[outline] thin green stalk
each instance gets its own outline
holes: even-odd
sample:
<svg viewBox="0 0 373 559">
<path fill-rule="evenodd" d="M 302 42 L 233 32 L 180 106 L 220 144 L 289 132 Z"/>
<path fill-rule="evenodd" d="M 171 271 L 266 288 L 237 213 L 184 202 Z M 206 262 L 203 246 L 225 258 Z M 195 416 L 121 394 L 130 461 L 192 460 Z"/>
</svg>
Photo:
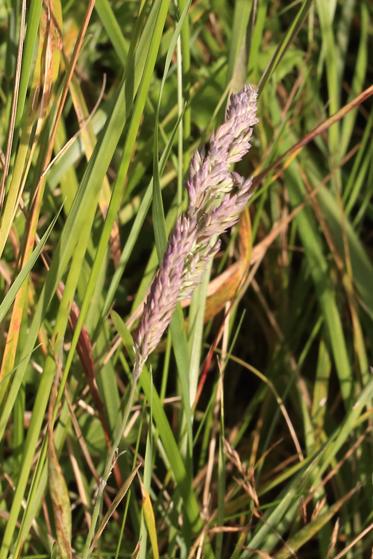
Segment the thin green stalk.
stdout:
<svg viewBox="0 0 373 559">
<path fill-rule="evenodd" d="M 177 179 L 177 202 L 178 208 L 181 208 L 183 195 L 183 162 L 184 158 L 183 137 L 183 120 L 180 118 L 183 113 L 183 83 L 182 60 L 181 40 L 178 36 L 177 45 L 177 78 L 178 114 L 180 121 L 178 132 L 178 156 Z"/>
<path fill-rule="evenodd" d="M 191 55 L 190 53 L 191 47 L 189 18 L 188 14 L 183 21 L 181 32 L 181 58 L 183 74 L 183 97 L 185 101 L 189 100 L 191 84 L 190 69 L 191 71 Z M 184 116 L 183 129 L 184 138 L 186 142 L 190 142 L 191 130 L 191 107 L 189 103 L 187 103 Z M 180 11 L 189 10 L 190 0 L 179 0 Z"/>
<path fill-rule="evenodd" d="M 126 404 L 124 410 L 122 418 L 119 423 L 115 432 L 112 448 L 108 456 L 98 490 L 97 496 L 92 515 L 91 523 L 84 548 L 82 554 L 82 559 L 88 559 L 92 551 L 91 546 L 95 533 L 96 526 L 98 521 L 101 509 L 104 491 L 116 459 L 121 441 L 124 433 L 134 401 L 136 393 L 137 384 L 134 380 L 132 384 L 130 393 Z"/>
</svg>

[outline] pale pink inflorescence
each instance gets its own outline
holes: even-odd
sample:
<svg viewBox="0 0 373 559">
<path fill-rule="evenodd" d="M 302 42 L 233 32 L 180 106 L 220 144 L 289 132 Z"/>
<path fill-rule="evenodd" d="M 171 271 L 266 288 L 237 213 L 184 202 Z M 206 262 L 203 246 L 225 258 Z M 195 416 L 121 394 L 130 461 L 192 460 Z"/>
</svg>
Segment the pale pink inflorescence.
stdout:
<svg viewBox="0 0 373 559">
<path fill-rule="evenodd" d="M 253 86 L 246 85 L 242 91 L 231 96 L 224 123 L 213 134 L 207 148 L 197 151 L 191 161 L 187 186 L 189 202 L 186 212 L 179 217 L 169 239 L 168 245 L 161 264 L 153 280 L 134 339 L 136 355 L 134 375 L 138 377 L 148 356 L 155 349 L 170 321 L 177 302 L 182 299 L 190 296 L 199 282 L 208 262 L 218 252 L 220 244 L 219 236 L 236 223 L 250 196 L 251 180 L 246 180 L 237 173 L 232 171 L 232 165 L 242 159 L 249 149 L 253 126 L 258 122 L 256 115 L 257 93 Z"/>
</svg>

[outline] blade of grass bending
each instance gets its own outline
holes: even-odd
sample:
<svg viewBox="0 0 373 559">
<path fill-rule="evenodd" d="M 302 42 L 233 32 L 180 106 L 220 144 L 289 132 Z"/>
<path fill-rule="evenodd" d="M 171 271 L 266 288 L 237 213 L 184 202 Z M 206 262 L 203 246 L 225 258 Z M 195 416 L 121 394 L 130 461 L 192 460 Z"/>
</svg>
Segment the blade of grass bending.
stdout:
<svg viewBox="0 0 373 559">
<path fill-rule="evenodd" d="M 141 120 L 142 113 L 145 103 L 155 63 L 164 24 L 168 8 L 168 2 L 158 2 L 155 6 L 159 11 L 156 10 L 152 12 L 155 19 L 155 32 L 150 45 L 149 56 L 145 62 L 144 79 L 137 98 L 126 141 L 122 160 L 114 186 L 110 203 L 93 265 L 77 323 L 74 330 L 74 334 L 64 370 L 63 385 L 68 374 L 75 354 L 75 350 L 86 315 L 90 307 L 91 297 L 95 287 L 97 278 L 102 266 L 102 261 L 105 256 L 107 247 L 108 240 L 110 236 L 112 225 L 116 217 L 122 198 L 122 186 L 125 179 L 134 146 L 137 133 Z"/>
<path fill-rule="evenodd" d="M 300 29 L 304 21 L 313 2 L 313 0 L 304 0 L 282 40 L 277 47 L 273 56 L 270 61 L 261 78 L 258 87 L 258 94 L 260 94 L 266 83 L 277 67 L 286 51 L 289 45 Z"/>
<path fill-rule="evenodd" d="M 83 93 L 76 79 L 73 79 L 70 84 L 70 93 L 74 107 L 78 122 L 86 124 L 81 127 L 81 139 L 87 162 L 88 162 L 93 152 L 94 147 L 97 142 L 97 138 L 94 133 L 91 125 L 89 121 L 89 114 Z M 99 198 L 99 207 L 104 218 L 109 204 L 111 193 L 110 184 L 107 176 L 105 175 L 103 179 L 102 187 Z M 114 221 L 110 240 L 111 256 L 115 262 L 115 247 L 120 245 L 120 235 L 117 221 Z M 81 281 L 85 284 L 85 280 Z"/>
<path fill-rule="evenodd" d="M 129 46 L 123 34 L 110 4 L 109 0 L 96 0 L 95 4 L 95 8 L 112 44 L 122 66 L 124 69 Z"/>
</svg>

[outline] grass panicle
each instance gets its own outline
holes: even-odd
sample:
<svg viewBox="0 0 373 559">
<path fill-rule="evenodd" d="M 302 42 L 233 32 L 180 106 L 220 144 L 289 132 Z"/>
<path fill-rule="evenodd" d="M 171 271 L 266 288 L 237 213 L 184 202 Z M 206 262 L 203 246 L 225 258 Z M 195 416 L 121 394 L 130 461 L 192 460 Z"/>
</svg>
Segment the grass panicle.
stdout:
<svg viewBox="0 0 373 559">
<path fill-rule="evenodd" d="M 220 244 L 218 237 L 235 224 L 248 201 L 252 182 L 231 171 L 231 166 L 242 159 L 249 149 L 253 126 L 258 122 L 256 116 L 256 102 L 257 94 L 254 86 L 245 86 L 241 92 L 232 95 L 227 109 L 225 123 L 219 127 L 210 140 L 208 149 L 196 152 L 191 163 L 187 187 L 189 198 L 188 208 L 184 214 L 178 218 L 167 247 L 163 260 L 151 286 L 139 325 L 134 337 L 136 357 L 134 368 L 135 380 L 140 375 L 142 367 L 151 352 L 155 349 L 170 321 L 177 302 L 185 297 L 189 297 L 197 286 L 209 261 L 218 251 Z"/>
</svg>

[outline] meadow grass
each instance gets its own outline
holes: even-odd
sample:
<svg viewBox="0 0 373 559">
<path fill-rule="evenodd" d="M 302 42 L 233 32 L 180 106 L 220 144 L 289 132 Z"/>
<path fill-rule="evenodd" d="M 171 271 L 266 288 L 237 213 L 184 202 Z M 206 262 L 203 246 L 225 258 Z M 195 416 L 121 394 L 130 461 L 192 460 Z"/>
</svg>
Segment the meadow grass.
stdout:
<svg viewBox="0 0 373 559">
<path fill-rule="evenodd" d="M 369 0 L 300 0 L 292 2 L 248 0 L 148 1 L 0 0 L 0 514 L 0 559 L 164 557 L 233 559 L 371 559 L 373 539 L 372 434 L 373 271 L 372 254 L 373 189 L 372 32 L 372 6 Z M 227 234 L 192 297 L 178 304 L 168 330 L 135 383 L 133 331 L 171 229 L 188 202 L 185 181 L 192 155 L 222 122 L 229 97 L 248 83 L 258 86 L 258 118 L 250 152 L 235 168 L 243 177 L 253 177 L 254 194 L 235 228 Z"/>
</svg>

